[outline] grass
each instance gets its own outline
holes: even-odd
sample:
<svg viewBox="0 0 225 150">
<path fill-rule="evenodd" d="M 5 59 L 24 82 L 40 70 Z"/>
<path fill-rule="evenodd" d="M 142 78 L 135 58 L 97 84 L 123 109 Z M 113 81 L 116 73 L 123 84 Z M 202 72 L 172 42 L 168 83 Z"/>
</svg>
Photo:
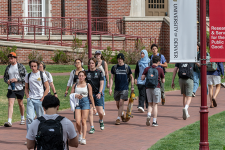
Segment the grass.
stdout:
<svg viewBox="0 0 225 150">
<path fill-rule="evenodd" d="M 150 148 L 147 150 L 194 150 L 199 149 L 200 133 L 200 123 L 198 120 L 197 122 L 182 128 L 172 133 L 161 139 L 155 144 Z M 224 121 L 225 115 L 225 111 L 220 113 L 219 113 L 209 117 L 208 122 L 209 126 L 208 127 L 208 134 L 209 148 L 213 150 L 220 150 L 224 149 L 225 143 L 224 130 L 225 132 L 225 119 Z"/>
<path fill-rule="evenodd" d="M 66 91 L 67 82 L 69 78 L 69 76 L 53 76 L 54 82 L 55 87 L 58 94 L 57 94 L 59 98 L 61 103 L 60 108 L 60 110 L 69 108 L 70 107 L 69 100 L 69 96 L 65 97 L 64 98 L 65 89 Z M 0 79 L 0 120 L 0 126 L 4 124 L 7 120 L 8 112 L 8 101 L 6 96 L 7 92 L 7 87 L 6 83 L 4 83 L 3 79 Z M 12 122 L 15 122 L 20 120 L 20 116 L 19 107 L 17 101 L 15 101 L 14 107 L 13 118 Z M 172 73 L 166 73 L 166 78 L 165 89 L 166 91 L 170 91 L 174 89 L 170 88 L 171 84 Z M 113 96 L 110 96 L 109 93 L 109 89 L 106 88 L 105 91 L 105 100 L 107 101 L 111 101 L 113 100 Z M 176 90 L 179 89 L 178 78 L 175 81 L 176 89 Z M 138 89 L 135 85 L 135 94 L 138 95 Z M 26 99 L 24 99 L 24 103 L 26 109 L 27 100 Z M 71 91 L 71 88 L 70 89 Z"/>
</svg>

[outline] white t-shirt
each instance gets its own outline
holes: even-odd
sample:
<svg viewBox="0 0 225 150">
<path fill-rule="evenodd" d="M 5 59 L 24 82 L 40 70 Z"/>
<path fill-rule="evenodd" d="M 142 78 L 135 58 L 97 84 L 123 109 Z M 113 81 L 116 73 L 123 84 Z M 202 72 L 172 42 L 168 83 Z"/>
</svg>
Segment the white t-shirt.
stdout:
<svg viewBox="0 0 225 150">
<path fill-rule="evenodd" d="M 77 133 L 76 132 L 73 124 L 69 119 L 65 118 L 61 121 L 61 122 L 63 129 L 63 140 L 65 144 L 65 149 L 63 150 L 67 150 L 67 139 L 72 139 L 76 137 L 77 135 Z M 35 140 L 35 138 L 37 134 L 38 128 L 40 121 L 37 119 L 33 121 L 29 128 L 28 132 L 26 136 L 27 139 L 31 140 Z M 51 119 L 55 120 L 59 115 L 58 114 L 48 115 L 47 114 L 42 116 L 47 120 Z"/>
<path fill-rule="evenodd" d="M 48 82 L 49 82 L 49 94 L 51 89 L 50 88 L 50 83 L 54 82 L 53 81 L 53 78 L 50 72 L 49 74 L 49 78 L 47 75 L 45 71 L 43 72 L 46 74 Z"/>
<path fill-rule="evenodd" d="M 40 74 L 40 71 L 36 72 L 38 73 L 33 73 L 32 71 L 29 79 L 29 97 L 33 99 L 41 99 L 43 97 L 44 91 L 42 82 Z M 48 81 L 47 78 L 46 74 L 44 72 L 43 75 L 43 80 L 44 82 Z M 28 83 L 28 74 L 26 74 L 25 79 L 25 83 Z"/>
<path fill-rule="evenodd" d="M 18 69 L 18 65 L 16 62 L 16 65 L 10 65 L 10 67 L 8 71 L 9 76 L 9 80 L 10 79 L 16 78 L 16 79 L 20 78 Z M 23 90 L 23 86 L 22 82 L 15 82 L 15 91 Z M 10 90 L 12 90 L 11 85 L 9 85 L 8 88 Z"/>
</svg>

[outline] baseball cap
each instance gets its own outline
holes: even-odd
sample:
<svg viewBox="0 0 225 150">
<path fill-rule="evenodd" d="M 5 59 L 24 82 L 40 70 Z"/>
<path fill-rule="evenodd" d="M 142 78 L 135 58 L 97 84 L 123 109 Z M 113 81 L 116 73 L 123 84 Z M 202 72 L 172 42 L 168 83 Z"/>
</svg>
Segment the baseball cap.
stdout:
<svg viewBox="0 0 225 150">
<path fill-rule="evenodd" d="M 100 52 L 99 50 L 94 53 L 96 54 L 102 54 L 101 51 Z"/>
<path fill-rule="evenodd" d="M 117 55 L 117 59 L 120 58 L 124 60 L 124 55 L 121 53 L 120 53 Z"/>
<path fill-rule="evenodd" d="M 9 57 L 13 57 L 17 58 L 17 56 L 15 52 L 11 52 L 8 56 Z"/>
</svg>

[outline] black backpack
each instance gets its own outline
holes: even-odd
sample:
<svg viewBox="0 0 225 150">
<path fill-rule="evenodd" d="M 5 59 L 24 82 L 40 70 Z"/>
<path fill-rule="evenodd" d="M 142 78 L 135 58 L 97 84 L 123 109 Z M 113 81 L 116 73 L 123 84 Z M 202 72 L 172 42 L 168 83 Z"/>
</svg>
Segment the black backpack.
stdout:
<svg viewBox="0 0 225 150">
<path fill-rule="evenodd" d="M 149 57 L 150 61 L 150 65 L 151 67 L 153 63 L 152 60 L 152 56 L 154 55 L 152 55 Z M 164 74 L 167 73 L 164 67 L 162 67 Z M 161 58 L 161 54 L 159 54 L 160 60 Z"/>
<path fill-rule="evenodd" d="M 156 88 L 158 84 L 158 71 L 156 66 L 156 68 L 150 67 L 148 70 L 146 77 L 146 81 L 145 86 L 148 88 Z"/>
<path fill-rule="evenodd" d="M 188 63 L 181 63 L 179 69 L 178 75 L 180 78 L 187 79 L 192 77 L 192 74 L 190 68 L 190 64 Z"/>
<path fill-rule="evenodd" d="M 47 120 L 42 116 L 38 118 L 37 118 L 40 122 L 39 127 L 38 125 L 38 130 L 35 140 L 36 138 L 36 142 L 34 150 L 36 150 L 36 146 L 37 148 L 37 150 L 64 150 L 65 146 L 65 144 L 63 140 L 63 130 L 61 122 L 60 121 L 65 117 L 59 116 L 54 120 L 51 119 Z M 68 148 L 68 140 L 67 142 L 67 150 Z"/>
</svg>

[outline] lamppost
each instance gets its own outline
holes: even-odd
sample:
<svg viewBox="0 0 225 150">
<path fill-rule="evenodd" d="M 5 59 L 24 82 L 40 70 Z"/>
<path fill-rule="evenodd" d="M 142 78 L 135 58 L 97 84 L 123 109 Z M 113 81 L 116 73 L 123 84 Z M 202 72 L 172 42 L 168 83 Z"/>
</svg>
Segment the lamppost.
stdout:
<svg viewBox="0 0 225 150">
<path fill-rule="evenodd" d="M 206 72 L 207 71 L 206 68 L 206 0 L 200 0 L 200 23 L 201 49 L 200 48 L 201 56 L 201 98 L 200 117 L 200 137 L 199 150 L 209 150 L 208 135 L 208 112 L 207 101 L 207 97 Z"/>
<path fill-rule="evenodd" d="M 87 0 L 87 9 L 88 23 L 88 32 L 87 36 L 88 46 L 88 58 L 91 58 L 92 56 L 92 52 L 91 37 L 91 31 L 92 33 L 91 28 L 91 0 Z"/>
</svg>

